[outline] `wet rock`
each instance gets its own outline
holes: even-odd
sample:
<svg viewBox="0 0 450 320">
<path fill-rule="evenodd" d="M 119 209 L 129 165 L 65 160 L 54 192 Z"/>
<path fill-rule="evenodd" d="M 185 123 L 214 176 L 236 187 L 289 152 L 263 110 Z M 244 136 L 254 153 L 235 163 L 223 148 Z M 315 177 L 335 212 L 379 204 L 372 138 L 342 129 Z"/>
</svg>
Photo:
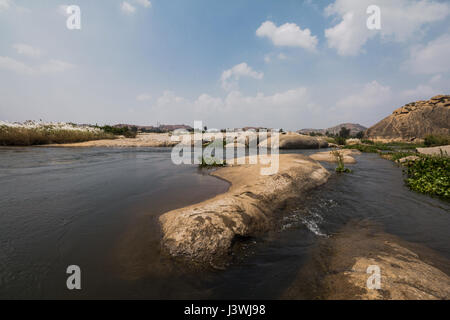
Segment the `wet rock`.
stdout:
<svg viewBox="0 0 450 320">
<path fill-rule="evenodd" d="M 267 165 L 240 165 L 222 168 L 212 173 L 213 175 L 231 182 L 229 192 L 198 204 L 165 213 L 160 217 L 160 221 L 163 234 L 162 245 L 164 251 L 172 256 L 197 265 L 220 265 L 227 257 L 235 239 L 242 237 L 252 237 L 270 229 L 274 211 L 291 198 L 297 197 L 308 190 L 326 182 L 330 173 L 317 162 L 305 156 L 297 154 L 282 154 L 279 158 L 279 171 L 275 174 L 268 176 L 260 175 L 260 169 Z"/>
<path fill-rule="evenodd" d="M 305 298 L 299 295 L 301 291 L 311 292 L 312 296 L 308 298 L 339 300 L 343 299 L 348 300 L 423 300 L 440 299 L 449 300 L 450 294 L 449 260 L 430 249 L 420 245 L 404 241 L 392 235 L 386 234 L 370 222 L 350 222 L 335 235 L 322 241 L 314 254 L 314 258 L 309 261 L 305 267 L 301 269 L 296 280 L 285 292 L 283 298 L 288 299 Z M 381 276 L 379 289 L 367 285 L 368 280 L 372 273 L 368 273 L 369 266 L 378 266 Z"/>
</svg>

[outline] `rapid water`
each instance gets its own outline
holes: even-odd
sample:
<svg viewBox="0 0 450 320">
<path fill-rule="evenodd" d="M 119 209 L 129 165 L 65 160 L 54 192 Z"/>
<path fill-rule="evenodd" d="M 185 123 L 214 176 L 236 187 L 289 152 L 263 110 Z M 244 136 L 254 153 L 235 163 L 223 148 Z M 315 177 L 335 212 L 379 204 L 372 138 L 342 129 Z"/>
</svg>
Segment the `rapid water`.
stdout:
<svg viewBox="0 0 450 320">
<path fill-rule="evenodd" d="M 403 184 L 401 169 L 391 162 L 369 153 L 357 157 L 358 163 L 352 166 L 353 174 L 332 175 L 328 183 L 293 201 L 282 211 L 276 213 L 278 224 L 262 238 L 250 239 L 237 245 L 229 268 L 224 271 L 195 272 L 173 263 L 160 252 L 157 217 L 166 211 L 204 200 L 227 190 L 228 184 L 192 166 L 175 166 L 170 162 L 170 149 L 111 149 L 1 148 L 0 156 L 0 298 L 175 298 L 257 298 L 274 299 L 279 298 L 295 277 L 310 255 L 311 249 L 320 241 L 332 241 L 333 234 L 349 221 L 361 219 L 372 221 L 382 226 L 385 231 L 406 240 L 429 247 L 444 257 L 450 258 L 450 207 L 448 203 L 409 191 Z M 73 264 L 79 265 L 82 271 L 82 291 L 69 291 L 66 287 L 66 267 Z M 323 164 L 332 171 L 335 165 Z M 315 151 L 301 151 L 307 154 Z"/>
</svg>

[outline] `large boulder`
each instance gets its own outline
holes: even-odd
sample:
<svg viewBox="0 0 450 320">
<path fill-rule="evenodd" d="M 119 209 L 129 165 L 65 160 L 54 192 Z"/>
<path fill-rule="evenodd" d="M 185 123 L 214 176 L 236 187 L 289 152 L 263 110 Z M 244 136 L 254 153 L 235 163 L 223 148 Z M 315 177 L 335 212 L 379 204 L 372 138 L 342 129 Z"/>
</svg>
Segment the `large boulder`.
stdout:
<svg viewBox="0 0 450 320">
<path fill-rule="evenodd" d="M 370 128 L 366 132 L 366 136 L 372 139 L 387 140 L 385 139 L 411 141 L 417 139 L 422 139 L 431 134 L 440 135 L 450 135 L 450 95 L 438 95 L 426 101 L 419 101 L 410 103 L 396 110 L 389 116 Z"/>
<path fill-rule="evenodd" d="M 284 134 L 279 135 L 279 149 L 313 149 L 326 148 L 328 147 L 328 143 L 325 139 L 311 136 L 294 133 L 290 133 Z M 271 148 L 271 137 L 266 140 L 260 142 L 259 147 L 267 148 Z"/>
<path fill-rule="evenodd" d="M 163 251 L 174 257 L 180 258 L 195 265 L 219 265 L 225 261 L 235 239 L 242 237 L 255 236 L 266 231 L 270 228 L 274 212 L 288 200 L 298 196 L 313 188 L 326 182 L 330 174 L 317 162 L 305 156 L 297 154 L 281 154 L 279 158 L 279 171 L 272 175 L 260 175 L 260 169 L 268 165 L 259 164 L 230 166 L 219 169 L 211 174 L 232 183 L 229 191 L 212 199 L 184 208 L 171 211 L 162 215 L 160 219 L 163 235 L 162 243 Z"/>
</svg>

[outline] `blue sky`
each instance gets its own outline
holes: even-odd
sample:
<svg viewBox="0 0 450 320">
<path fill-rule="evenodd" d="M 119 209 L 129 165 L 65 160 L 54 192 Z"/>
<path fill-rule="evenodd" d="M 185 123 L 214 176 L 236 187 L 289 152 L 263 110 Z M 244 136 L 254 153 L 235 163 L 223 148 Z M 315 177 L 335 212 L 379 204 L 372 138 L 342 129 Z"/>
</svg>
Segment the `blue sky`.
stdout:
<svg viewBox="0 0 450 320">
<path fill-rule="evenodd" d="M 206 126 L 220 128 L 252 125 L 291 129 L 314 127 L 328 127 L 343 122 L 356 122 L 368 126 L 377 122 L 405 103 L 439 94 L 450 94 L 450 2 L 434 0 L 338 0 L 332 1 L 294 0 L 231 0 L 227 1 L 185 0 L 36 1 L 0 0 L 0 120 L 23 121 L 28 119 L 85 123 L 131 123 L 145 125 L 160 123 L 183 123 L 192 125 L 194 120 L 203 120 Z M 81 30 L 66 29 L 65 5 L 78 5 L 81 10 Z M 381 8 L 381 30 L 368 30 L 366 9 L 373 3 Z"/>
</svg>

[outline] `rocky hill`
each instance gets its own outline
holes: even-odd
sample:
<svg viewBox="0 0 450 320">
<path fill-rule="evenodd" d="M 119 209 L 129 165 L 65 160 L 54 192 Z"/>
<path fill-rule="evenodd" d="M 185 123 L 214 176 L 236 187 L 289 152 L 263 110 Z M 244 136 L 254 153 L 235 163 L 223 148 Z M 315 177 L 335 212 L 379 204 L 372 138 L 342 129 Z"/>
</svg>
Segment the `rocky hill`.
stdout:
<svg viewBox="0 0 450 320">
<path fill-rule="evenodd" d="M 411 141 L 417 139 L 424 139 L 428 134 L 443 135 L 450 135 L 450 95 L 439 95 L 425 101 L 420 101 L 409 103 L 402 107 L 397 109 L 390 115 L 373 126 L 366 131 L 366 137 L 374 139 L 385 139 L 406 140 Z"/>
<path fill-rule="evenodd" d="M 315 133 L 319 133 L 324 134 L 327 132 L 334 135 L 339 133 L 342 127 L 347 127 L 345 128 L 350 129 L 350 134 L 355 136 L 358 132 L 367 130 L 367 128 L 359 124 L 348 123 L 344 123 L 333 127 L 325 129 L 302 129 L 297 132 L 303 134 L 308 134 L 313 132 Z"/>
</svg>

